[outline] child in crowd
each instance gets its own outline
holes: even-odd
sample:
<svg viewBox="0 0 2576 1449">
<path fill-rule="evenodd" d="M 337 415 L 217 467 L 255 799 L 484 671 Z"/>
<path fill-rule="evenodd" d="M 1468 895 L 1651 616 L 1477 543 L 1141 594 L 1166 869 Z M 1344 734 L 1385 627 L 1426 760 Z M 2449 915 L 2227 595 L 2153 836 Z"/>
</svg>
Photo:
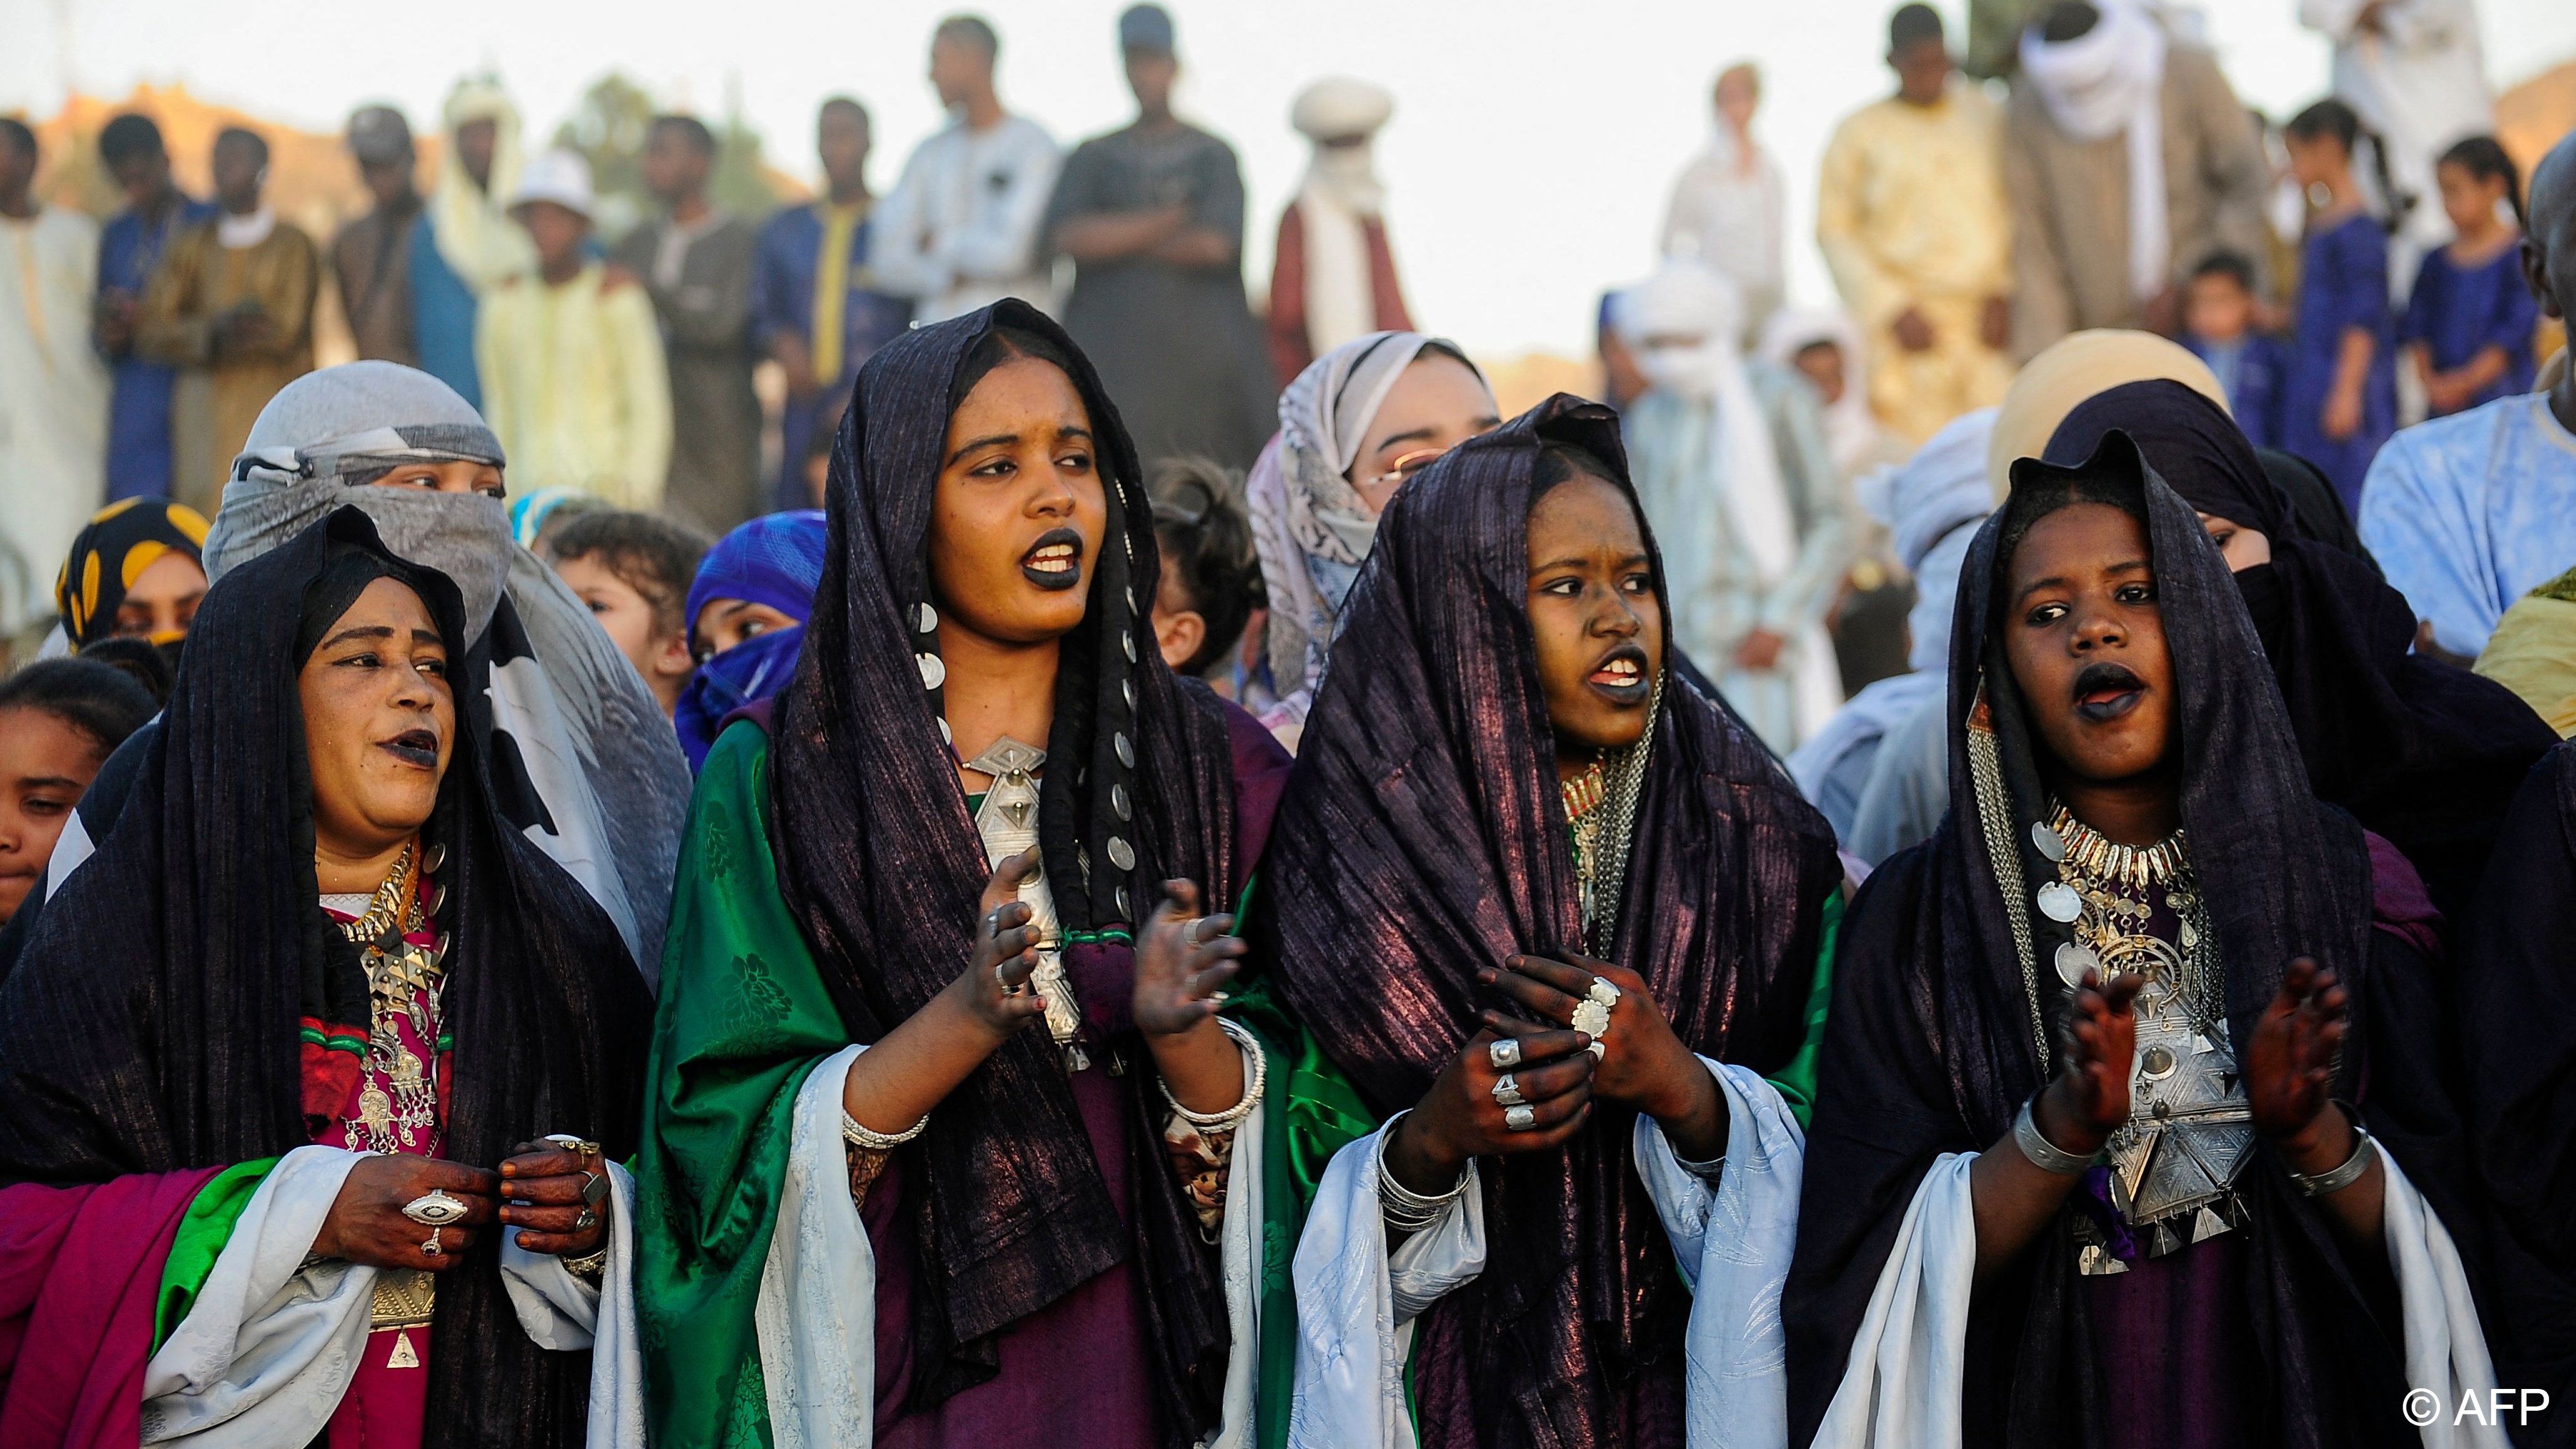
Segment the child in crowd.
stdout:
<svg viewBox="0 0 2576 1449">
<path fill-rule="evenodd" d="M 1150 617 L 1164 662 L 1178 674 L 1202 676 L 1224 697 L 1241 701 L 1248 685 L 1241 643 L 1264 598 L 1260 569 L 1242 496 L 1242 477 L 1205 458 L 1180 458 L 1164 464 L 1152 488 L 1156 534 L 1164 568 Z"/>
<path fill-rule="evenodd" d="M 2292 170 L 2315 206 L 2306 230 L 2291 364 L 2279 445 L 2325 472 L 2348 509 L 2358 514 L 2362 484 L 2377 450 L 2394 430 L 2396 409 L 2388 274 L 2388 224 L 2370 215 L 2352 166 L 2363 133 L 2356 114 L 2341 102 L 2327 99 L 2302 110 L 2284 129 Z M 2370 149 L 2382 174 L 2381 195 L 2393 195 L 2381 144 L 2372 136 Z"/>
<path fill-rule="evenodd" d="M 735 710 L 775 697 L 792 675 L 822 571 L 826 539 L 825 514 L 814 509 L 767 514 L 736 527 L 705 554 L 683 607 L 695 669 L 674 716 L 680 742 L 693 772 L 700 768 L 726 718 Z M 815 436 L 823 441 L 826 467 L 833 428 L 817 426 Z"/>
<path fill-rule="evenodd" d="M 84 658 L 42 660 L 0 681 L 0 924 L 5 924 L 41 883 L 56 843 L 84 791 L 116 747 L 159 709 L 150 692 L 122 669 Z"/>
<path fill-rule="evenodd" d="M 709 545 L 695 530 L 655 514 L 605 509 L 576 516 L 551 537 L 551 561 L 557 573 L 591 611 L 669 713 L 674 709 L 694 670 L 682 600 Z"/>
<path fill-rule="evenodd" d="M 2289 353 L 2278 340 L 2257 330 L 2253 264 L 2240 254 L 2222 250 L 2208 255 L 2193 270 L 2185 297 L 2183 345 L 2212 369 L 2226 395 L 2229 410 L 2244 433 L 2258 447 L 2278 446 L 2281 434 L 2281 404 L 2290 364 Z"/>
<path fill-rule="evenodd" d="M 2480 135 L 2461 140 L 2439 158 L 2435 171 L 2443 206 L 2454 227 L 2457 239 L 2422 258 L 2398 335 L 2435 416 L 2449 415 L 2532 388 L 2537 304 L 2524 280 L 2520 254 L 2523 212 L 2516 165 L 2493 137 Z M 2512 222 L 2500 212 L 2509 206 Z"/>
</svg>

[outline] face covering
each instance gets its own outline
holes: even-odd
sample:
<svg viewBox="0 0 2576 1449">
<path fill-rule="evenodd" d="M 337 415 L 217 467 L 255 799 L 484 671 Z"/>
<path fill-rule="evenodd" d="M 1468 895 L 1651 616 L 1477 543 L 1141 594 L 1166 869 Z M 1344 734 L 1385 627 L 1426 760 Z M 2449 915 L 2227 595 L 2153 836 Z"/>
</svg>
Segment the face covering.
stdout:
<svg viewBox="0 0 2576 1449">
<path fill-rule="evenodd" d="M 756 636 L 709 658 L 694 671 L 675 708 L 674 723 L 692 774 L 699 771 L 725 719 L 736 710 L 776 695 L 792 676 L 805 629 L 800 625 Z"/>
</svg>

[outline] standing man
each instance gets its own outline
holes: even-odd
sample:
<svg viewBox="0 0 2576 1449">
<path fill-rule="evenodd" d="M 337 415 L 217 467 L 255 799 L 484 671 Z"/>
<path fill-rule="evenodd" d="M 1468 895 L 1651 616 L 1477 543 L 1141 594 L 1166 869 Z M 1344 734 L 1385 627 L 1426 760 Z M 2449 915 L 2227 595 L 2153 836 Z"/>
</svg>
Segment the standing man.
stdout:
<svg viewBox="0 0 2576 1449">
<path fill-rule="evenodd" d="M 320 281 L 320 258 L 314 243 L 294 225 L 280 221 L 262 198 L 270 149 L 260 135 L 242 128 L 226 128 L 215 139 L 212 162 L 219 214 L 184 231 L 172 244 L 146 291 L 135 333 L 139 350 L 161 361 L 205 369 L 210 385 L 208 416 L 203 422 L 183 418 L 174 429 L 174 497 L 210 517 L 219 511 L 222 488 L 260 412 L 281 387 L 313 369 L 312 312 Z"/>
<path fill-rule="evenodd" d="M 1370 332 L 1414 330 L 1401 290 L 1384 221 L 1384 187 L 1374 169 L 1373 137 L 1391 117 L 1394 99 L 1381 87 L 1355 79 L 1327 78 L 1311 84 L 1292 104 L 1292 125 L 1313 144 L 1312 158 L 1300 190 L 1281 216 L 1277 233 L 1268 317 L 1271 353 L 1277 377 L 1294 378 L 1317 357 Z"/>
<path fill-rule="evenodd" d="M 108 500 L 170 494 L 173 486 L 172 408 L 181 370 L 137 352 L 133 333 L 145 289 L 171 241 L 189 226 L 215 215 L 216 207 L 186 195 L 175 185 L 161 132 L 147 116 L 129 113 L 111 118 L 98 138 L 102 161 L 130 204 L 106 224 L 101 237 L 94 330 L 97 349 L 113 368 L 106 465 Z"/>
<path fill-rule="evenodd" d="M 2434 169 L 2440 154 L 2461 139 L 2494 131 L 2494 106 L 2487 84 L 2475 0 L 2300 0 L 2300 21 L 2333 41 L 2332 89 L 2386 145 L 2391 179 L 2398 193 L 2413 203 L 2405 218 L 2405 234 L 2419 252 L 2450 242 L 2451 229 L 2439 201 Z"/>
<path fill-rule="evenodd" d="M 52 610 L 49 602 L 59 564 L 103 496 L 107 379 L 87 334 L 97 275 L 99 228 L 84 214 L 38 203 L 32 192 L 39 156 L 33 131 L 13 118 L 0 118 L 0 495 L 9 500 L 0 510 L 0 633 L 13 634 Z"/>
<path fill-rule="evenodd" d="M 786 375 L 788 397 L 782 421 L 781 468 L 770 500 L 772 508 L 811 507 L 805 469 L 816 429 L 830 425 L 848 401 L 857 370 L 873 352 L 906 328 L 913 309 L 909 299 L 887 294 L 872 264 L 881 238 L 864 174 L 871 147 L 871 118 L 859 101 L 836 96 L 823 103 L 817 121 L 817 147 L 825 179 L 824 196 L 809 205 L 781 209 L 762 230 L 751 286 L 752 345 L 778 362 Z"/>
<path fill-rule="evenodd" d="M 1714 93 L 1715 126 L 1708 145 L 1695 157 L 1675 183 L 1662 228 L 1661 249 L 1663 256 L 1696 260 L 1730 277 L 1744 298 L 1746 339 L 1757 338 L 1785 292 L 1785 180 L 1777 159 L 1751 135 L 1751 125 L 1761 97 L 1761 73 L 1751 61 L 1731 65 L 1717 77 Z"/>
<path fill-rule="evenodd" d="M 1239 165 L 1227 143 L 1173 115 L 1170 96 L 1179 72 L 1172 19 L 1159 5 L 1131 6 L 1118 22 L 1125 72 L 1140 113 L 1128 128 L 1084 142 L 1068 160 L 1046 215 L 1050 246 L 1076 262 L 1075 282 L 1064 312 L 1065 326 L 1095 365 L 1149 469 L 1162 459 L 1195 454 L 1247 470 L 1275 427 L 1276 384 L 1260 331 L 1249 312 L 1240 267 L 1245 200 Z"/>
<path fill-rule="evenodd" d="M 628 233 L 614 254 L 618 264 L 644 281 L 658 318 L 671 391 L 672 445 L 664 509 L 716 536 L 763 510 L 758 471 L 762 411 L 752 386 L 751 287 L 759 231 L 754 223 L 713 206 L 705 193 L 716 158 L 716 140 L 702 121 L 686 115 L 663 115 L 652 121 L 643 158 L 645 185 L 666 210 Z"/>
<path fill-rule="evenodd" d="M 613 282 L 586 250 L 595 208 L 588 165 L 577 153 L 559 149 L 541 155 L 524 166 L 509 214 L 532 238 L 539 266 L 533 276 L 496 285 L 480 302 L 477 357 L 484 390 L 482 411 L 507 456 L 511 484 L 525 493 L 552 487 L 575 488 L 621 508 L 648 512 L 662 503 L 672 452 L 672 395 L 652 303 L 644 288 L 621 276 Z"/>
<path fill-rule="evenodd" d="M 917 147 L 878 217 L 876 271 L 881 290 L 915 300 L 916 321 L 926 324 L 967 313 L 1012 295 L 1052 313 L 1055 301 L 1047 258 L 1040 254 L 1039 228 L 1057 177 L 1061 156 L 1051 137 L 1036 122 L 1004 112 L 994 86 L 999 40 L 989 23 L 973 14 L 945 18 L 933 32 L 929 77 L 951 123 Z"/>
<path fill-rule="evenodd" d="M 2142 328 L 2168 334 L 2178 331 L 2180 286 L 2202 260 L 2221 251 L 2261 259 L 2270 233 L 2264 209 L 2273 176 L 2259 133 L 2207 49 L 2172 38 L 2144 0 L 2060 0 L 2024 32 L 2007 118 L 2004 165 L 2014 224 L 2016 353 L 2029 357 L 2075 329 Z"/>
<path fill-rule="evenodd" d="M 347 143 L 376 206 L 369 214 L 346 225 L 332 244 L 330 261 L 359 357 L 421 367 L 421 336 L 455 329 L 460 319 L 470 329 L 474 297 L 438 252 L 426 205 L 415 184 L 416 152 L 409 126 L 398 110 L 372 105 L 352 113 Z"/>
<path fill-rule="evenodd" d="M 507 200 L 517 192 L 521 166 L 518 113 L 494 77 L 480 76 L 460 79 L 442 113 L 447 137 L 428 207 L 435 249 L 443 265 L 415 283 L 419 367 L 448 384 L 473 407 L 483 406 L 475 353 L 479 299 L 494 288 L 534 272 L 536 253 L 528 233 L 507 215 Z"/>
<path fill-rule="evenodd" d="M 1999 402 L 2011 380 L 2012 366 L 2002 351 L 2011 329 L 2011 234 L 1999 160 L 2001 118 L 1979 89 L 1957 78 L 1940 17 L 1927 4 L 1902 5 L 1890 18 L 1888 63 L 1900 79 L 1898 93 L 1854 113 L 1838 126 L 1824 157 L 1818 202 L 1818 240 L 1847 307 L 1862 328 L 1869 360 L 1869 397 L 1877 417 L 1911 446 L 1918 446 L 1954 416 Z"/>
</svg>

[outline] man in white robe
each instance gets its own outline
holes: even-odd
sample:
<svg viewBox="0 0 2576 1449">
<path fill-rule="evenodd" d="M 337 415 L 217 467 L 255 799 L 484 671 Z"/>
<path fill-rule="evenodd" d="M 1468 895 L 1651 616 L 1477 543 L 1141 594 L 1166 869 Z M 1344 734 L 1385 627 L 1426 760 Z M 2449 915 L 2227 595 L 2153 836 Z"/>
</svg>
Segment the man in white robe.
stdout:
<svg viewBox="0 0 2576 1449">
<path fill-rule="evenodd" d="M 32 132 L 16 119 L 0 118 L 0 499 L 0 633 L 15 634 L 50 613 L 55 577 L 74 537 L 104 499 L 108 378 L 90 342 L 90 309 L 96 283 L 100 228 L 83 214 L 39 203 L 32 193 L 39 152 Z"/>
<path fill-rule="evenodd" d="M 1665 257 L 1697 260 L 1734 280 L 1744 300 L 1744 342 L 1756 337 L 1783 299 L 1785 288 L 1785 180 L 1777 158 L 1752 135 L 1751 124 L 1761 98 L 1761 72 L 1751 61 L 1730 65 L 1717 79 L 1714 92 L 1715 124 L 1708 143 L 1676 180 L 1663 221 L 1660 249 Z"/>
<path fill-rule="evenodd" d="M 931 48 L 930 78 L 952 121 L 918 146 L 874 219 L 872 267 L 877 291 L 916 299 L 915 324 L 924 325 L 973 311 L 1005 297 L 1017 297 L 1051 313 L 1056 303 L 1048 263 L 1036 253 L 1038 232 L 1061 165 L 1061 152 L 1042 126 L 1003 110 L 993 83 L 999 40 L 989 25 L 974 16 L 954 16 L 937 26 Z"/>
</svg>

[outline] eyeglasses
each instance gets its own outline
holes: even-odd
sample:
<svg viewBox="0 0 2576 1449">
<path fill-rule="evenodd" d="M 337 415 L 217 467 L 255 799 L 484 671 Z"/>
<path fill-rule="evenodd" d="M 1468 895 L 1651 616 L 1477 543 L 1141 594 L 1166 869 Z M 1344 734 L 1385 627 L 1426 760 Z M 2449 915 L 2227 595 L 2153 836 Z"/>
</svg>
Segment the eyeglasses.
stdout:
<svg viewBox="0 0 2576 1449">
<path fill-rule="evenodd" d="M 1398 455 L 1387 472 L 1362 480 L 1362 487 L 1400 486 L 1425 469 L 1446 453 L 1447 448 L 1425 448 Z"/>
</svg>

